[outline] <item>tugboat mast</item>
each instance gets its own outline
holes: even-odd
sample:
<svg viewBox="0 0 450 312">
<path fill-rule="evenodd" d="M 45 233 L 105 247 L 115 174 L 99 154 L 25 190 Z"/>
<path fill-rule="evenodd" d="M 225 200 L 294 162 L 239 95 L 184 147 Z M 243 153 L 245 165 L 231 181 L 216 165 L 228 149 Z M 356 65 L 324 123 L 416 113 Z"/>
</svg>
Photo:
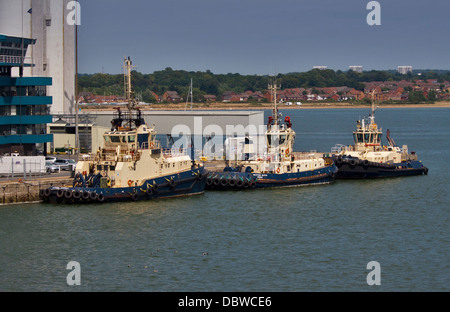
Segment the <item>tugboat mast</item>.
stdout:
<svg viewBox="0 0 450 312">
<path fill-rule="evenodd" d="M 274 78 L 273 83 L 269 83 L 268 88 L 272 93 L 273 95 L 274 106 L 273 113 L 273 124 L 275 125 L 279 125 L 279 115 L 277 105 L 277 88 L 281 88 L 281 86 L 277 85 L 276 82 L 276 78 Z"/>
<path fill-rule="evenodd" d="M 127 58 L 126 59 L 125 57 L 123 69 L 124 67 L 124 80 L 125 92 L 127 103 L 127 107 L 131 114 L 131 110 L 135 108 L 136 101 L 134 97 L 134 93 L 132 89 L 131 80 L 131 69 L 136 67 L 137 66 L 132 66 L 132 62 L 130 58 L 130 57 Z"/>
<path fill-rule="evenodd" d="M 145 123 L 140 110 L 137 106 L 138 102 L 134 97 L 134 92 L 132 87 L 131 78 L 131 69 L 136 67 L 132 65 L 130 57 L 124 59 L 124 86 L 125 94 L 127 102 L 127 108 L 128 112 L 122 112 L 120 107 L 116 107 L 117 111 L 117 116 L 111 121 L 112 125 L 112 130 L 126 129 L 131 130 L 133 129 L 133 125 L 137 128 Z M 124 128 L 122 125 L 123 122 L 127 122 Z M 133 110 L 135 112 L 133 115 Z"/>
</svg>

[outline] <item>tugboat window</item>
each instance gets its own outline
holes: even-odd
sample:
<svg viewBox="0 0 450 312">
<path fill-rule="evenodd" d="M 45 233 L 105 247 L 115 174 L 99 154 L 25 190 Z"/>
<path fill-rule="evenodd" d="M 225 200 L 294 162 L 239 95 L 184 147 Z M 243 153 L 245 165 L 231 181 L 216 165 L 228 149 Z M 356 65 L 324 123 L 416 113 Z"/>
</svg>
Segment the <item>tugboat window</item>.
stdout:
<svg viewBox="0 0 450 312">
<path fill-rule="evenodd" d="M 369 142 L 369 139 L 370 135 L 371 134 L 368 133 L 364 134 L 364 136 L 365 142 Z"/>
<path fill-rule="evenodd" d="M 108 136 L 104 136 L 104 139 L 106 143 L 109 143 L 110 141 L 110 137 Z"/>
<path fill-rule="evenodd" d="M 279 142 L 280 146 L 282 144 L 286 141 L 286 135 L 281 135 L 280 138 Z"/>
<path fill-rule="evenodd" d="M 111 141 L 111 142 L 116 143 L 120 143 L 120 137 L 118 136 L 112 136 L 110 137 Z"/>
<path fill-rule="evenodd" d="M 122 137 L 122 141 L 123 143 L 127 143 L 127 141 L 126 136 L 122 136 L 121 139 Z"/>
<path fill-rule="evenodd" d="M 133 134 L 132 136 L 128 136 L 128 142 L 133 143 L 135 142 L 135 137 Z"/>
<path fill-rule="evenodd" d="M 357 136 L 357 142 L 363 142 L 363 135 L 360 133 L 358 133 Z"/>
</svg>

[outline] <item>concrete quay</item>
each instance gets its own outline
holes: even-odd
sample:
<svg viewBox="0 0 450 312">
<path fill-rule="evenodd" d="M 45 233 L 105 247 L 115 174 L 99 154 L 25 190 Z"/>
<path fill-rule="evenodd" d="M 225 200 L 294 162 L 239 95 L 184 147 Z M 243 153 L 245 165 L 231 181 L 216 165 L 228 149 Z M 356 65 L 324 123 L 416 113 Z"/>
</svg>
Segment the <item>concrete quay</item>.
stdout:
<svg viewBox="0 0 450 312">
<path fill-rule="evenodd" d="M 39 193 L 40 189 L 45 189 L 51 186 L 57 186 L 72 185 L 73 178 L 70 178 L 70 175 L 58 177 L 52 176 L 41 177 L 24 180 L 20 178 L 12 179 L 13 178 L 8 179 L 2 178 L 0 181 L 0 205 L 6 205 L 40 202 Z"/>
</svg>

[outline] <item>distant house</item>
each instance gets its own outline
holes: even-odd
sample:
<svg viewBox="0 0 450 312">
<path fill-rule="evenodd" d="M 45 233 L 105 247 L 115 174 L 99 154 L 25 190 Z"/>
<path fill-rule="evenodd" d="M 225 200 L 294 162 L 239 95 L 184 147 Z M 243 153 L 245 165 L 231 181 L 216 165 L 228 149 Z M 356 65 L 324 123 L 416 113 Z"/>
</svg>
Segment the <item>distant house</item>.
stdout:
<svg viewBox="0 0 450 312">
<path fill-rule="evenodd" d="M 162 99 L 163 101 L 172 102 L 182 101 L 184 99 L 176 92 L 178 91 L 166 91 L 163 96 Z"/>
<path fill-rule="evenodd" d="M 258 91 L 251 93 L 249 97 L 259 102 L 263 100 L 264 98 L 265 100 L 264 94 L 262 92 Z"/>
<path fill-rule="evenodd" d="M 213 95 L 207 94 L 203 96 L 206 102 L 215 102 L 217 99 L 215 95 Z"/>
<path fill-rule="evenodd" d="M 222 94 L 222 102 L 231 102 L 232 97 L 236 95 L 237 94 L 231 91 L 227 91 Z"/>
<path fill-rule="evenodd" d="M 151 91 L 152 96 L 155 98 L 156 102 L 161 102 L 161 97 L 160 99 L 159 94 L 158 96 L 155 92 Z"/>
<path fill-rule="evenodd" d="M 346 93 L 350 97 L 355 99 L 356 100 L 361 100 L 365 98 L 364 92 L 354 89 L 352 89 Z"/>
</svg>

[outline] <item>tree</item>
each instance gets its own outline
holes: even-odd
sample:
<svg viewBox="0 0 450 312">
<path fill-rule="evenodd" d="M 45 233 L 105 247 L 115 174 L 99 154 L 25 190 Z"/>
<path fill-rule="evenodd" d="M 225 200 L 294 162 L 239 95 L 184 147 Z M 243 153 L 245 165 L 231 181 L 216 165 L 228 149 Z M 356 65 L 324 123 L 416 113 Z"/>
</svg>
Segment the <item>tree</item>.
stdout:
<svg viewBox="0 0 450 312">
<path fill-rule="evenodd" d="M 428 100 L 433 102 L 437 99 L 437 95 L 435 90 L 430 90 L 428 93 L 427 98 L 428 96 Z"/>
<path fill-rule="evenodd" d="M 422 91 L 413 91 L 409 93 L 409 101 L 412 103 L 417 103 L 424 102 L 426 100 L 424 95 Z"/>
</svg>

